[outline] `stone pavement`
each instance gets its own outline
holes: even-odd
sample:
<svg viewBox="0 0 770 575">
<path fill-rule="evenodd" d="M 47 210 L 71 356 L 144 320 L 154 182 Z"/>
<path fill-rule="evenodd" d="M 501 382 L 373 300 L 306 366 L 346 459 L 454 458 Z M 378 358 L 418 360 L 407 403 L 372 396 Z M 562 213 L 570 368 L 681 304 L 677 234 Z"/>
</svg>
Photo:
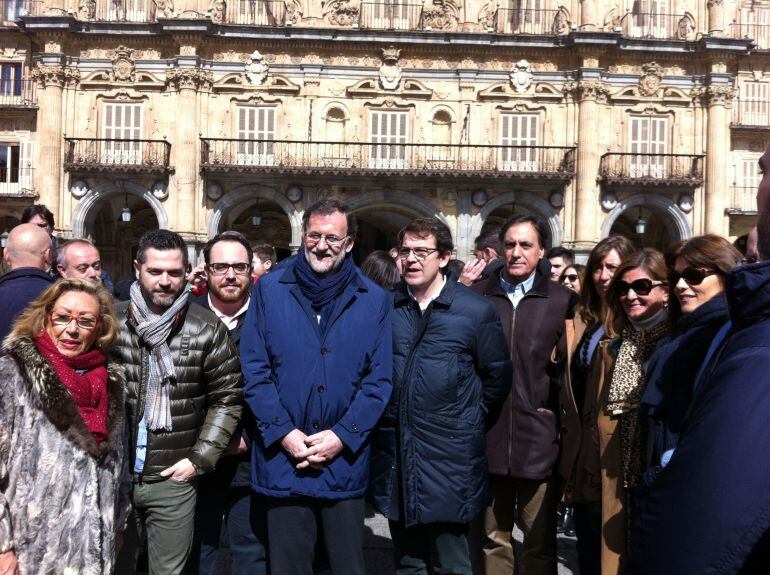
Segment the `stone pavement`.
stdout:
<svg viewBox="0 0 770 575">
<path fill-rule="evenodd" d="M 379 514 L 372 514 L 366 519 L 365 548 L 365 555 L 367 575 L 394 575 L 392 548 L 387 520 Z M 574 537 L 567 537 L 561 534 L 558 537 L 559 575 L 578 575 L 576 550 Z M 242 575 L 240 574 L 231 574 L 229 567 L 229 558 L 224 556 L 220 571 L 220 575 Z M 522 534 L 516 529 L 515 536 L 517 541 L 521 542 Z M 330 575 L 330 571 L 321 571 L 316 575 Z"/>
</svg>

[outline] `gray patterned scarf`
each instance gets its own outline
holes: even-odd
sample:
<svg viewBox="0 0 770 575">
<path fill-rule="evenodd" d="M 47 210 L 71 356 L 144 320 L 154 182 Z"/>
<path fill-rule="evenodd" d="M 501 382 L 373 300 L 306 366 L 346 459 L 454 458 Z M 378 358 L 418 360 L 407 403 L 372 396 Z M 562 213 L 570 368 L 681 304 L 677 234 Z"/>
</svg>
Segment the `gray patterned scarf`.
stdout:
<svg viewBox="0 0 770 575">
<path fill-rule="evenodd" d="M 622 340 L 615 363 L 610 384 L 608 400 L 606 410 L 610 416 L 619 416 L 619 422 L 623 468 L 623 479 L 625 487 L 635 487 L 641 474 L 641 428 L 638 419 L 638 410 L 644 386 L 644 367 L 668 331 L 667 323 L 663 321 L 647 329 L 635 329 L 627 326 L 621 335 Z"/>
<path fill-rule="evenodd" d="M 146 404 L 144 416 L 148 430 L 172 430 L 172 422 L 169 395 L 169 385 L 176 382 L 176 373 L 171 353 L 167 341 L 179 314 L 188 305 L 189 293 L 186 289 L 161 316 L 150 311 L 141 292 L 139 283 L 135 281 L 130 289 L 132 315 L 136 323 L 135 329 L 139 337 L 151 350 L 151 358 L 147 389 Z"/>
</svg>

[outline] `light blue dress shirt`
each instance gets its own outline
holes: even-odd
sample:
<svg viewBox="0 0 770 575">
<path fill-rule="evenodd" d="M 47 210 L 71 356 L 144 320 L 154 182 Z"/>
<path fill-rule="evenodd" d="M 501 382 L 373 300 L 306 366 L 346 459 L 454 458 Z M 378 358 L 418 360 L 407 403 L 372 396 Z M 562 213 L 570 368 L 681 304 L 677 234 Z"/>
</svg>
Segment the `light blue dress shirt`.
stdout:
<svg viewBox="0 0 770 575">
<path fill-rule="evenodd" d="M 511 284 L 504 279 L 501 274 L 500 282 L 502 287 L 506 292 L 510 301 L 515 309 L 520 301 L 533 287 L 536 274 L 534 271 L 533 273 L 527 280 L 515 285 Z"/>
</svg>

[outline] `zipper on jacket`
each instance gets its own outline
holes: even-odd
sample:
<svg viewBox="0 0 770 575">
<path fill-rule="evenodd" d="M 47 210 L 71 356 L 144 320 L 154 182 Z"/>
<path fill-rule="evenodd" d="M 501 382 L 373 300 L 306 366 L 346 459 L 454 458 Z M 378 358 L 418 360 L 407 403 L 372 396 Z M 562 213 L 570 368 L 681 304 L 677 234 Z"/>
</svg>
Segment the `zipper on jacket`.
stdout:
<svg viewBox="0 0 770 575">
<path fill-rule="evenodd" d="M 512 471 L 514 430 L 514 425 L 513 421 L 514 417 L 514 406 L 513 389 L 511 389 L 511 398 L 509 410 L 509 433 L 507 465 L 509 475 Z M 509 301 L 513 309 L 511 326 L 510 347 L 512 354 L 516 354 L 514 345 L 515 339 L 515 335 L 516 313 L 518 306 L 513 306 L 512 302 Z M 526 294 L 519 301 L 519 305 L 526 296 Z"/>
<path fill-rule="evenodd" d="M 135 441 L 133 447 L 133 465 L 131 471 L 132 475 L 135 475 L 136 461 L 136 452 L 137 448 L 139 424 L 143 418 L 145 409 L 142 403 L 144 397 L 142 391 L 144 386 L 142 384 L 145 374 L 149 375 L 148 373 L 149 367 L 148 363 L 149 359 L 149 353 L 145 353 L 145 350 L 140 346 L 140 352 L 141 356 L 139 372 L 139 378 L 137 384 L 137 413 L 135 414 L 134 433 L 134 437 Z M 141 484 L 147 462 L 147 455 L 149 452 L 149 445 L 150 435 L 148 431 L 145 447 L 145 455 L 144 464 L 142 470 L 138 476 L 138 482 Z"/>
</svg>

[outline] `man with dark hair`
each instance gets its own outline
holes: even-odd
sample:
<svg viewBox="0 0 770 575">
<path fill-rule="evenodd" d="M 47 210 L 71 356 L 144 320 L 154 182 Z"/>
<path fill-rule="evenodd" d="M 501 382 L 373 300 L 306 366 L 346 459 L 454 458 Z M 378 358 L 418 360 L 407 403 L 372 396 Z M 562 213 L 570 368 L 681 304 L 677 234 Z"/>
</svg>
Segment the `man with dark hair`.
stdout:
<svg viewBox="0 0 770 575">
<path fill-rule="evenodd" d="M 186 246 L 179 235 L 166 229 L 147 232 L 141 239 L 134 264 L 137 280 L 130 288 L 130 300 L 117 305 L 116 312 L 121 329 L 118 341 L 111 354 L 126 370 L 126 411 L 130 435 L 130 467 L 133 477 L 132 496 L 137 529 L 147 540 L 150 573 L 182 573 L 192 545 L 198 474 L 212 472 L 238 424 L 241 413 L 242 389 L 238 358 L 225 326 L 209 311 L 190 301 L 184 277 L 188 267 Z M 121 563 L 131 566 L 135 561 L 130 547 Z"/>
<path fill-rule="evenodd" d="M 55 227 L 54 214 L 44 205 L 40 204 L 37 204 L 26 207 L 22 214 L 21 223 L 30 223 L 36 225 L 44 230 L 50 236 L 52 235 Z"/>
<path fill-rule="evenodd" d="M 277 262 L 277 256 L 275 248 L 273 246 L 266 244 L 255 245 L 253 249 L 252 266 L 252 276 L 255 281 L 272 270 Z"/>
<path fill-rule="evenodd" d="M 252 493 L 249 485 L 250 469 L 249 436 L 254 434 L 255 423 L 249 410 L 245 407 L 240 427 L 217 466 L 215 471 L 200 478 L 196 516 L 195 542 L 189 571 L 207 575 L 217 574 L 221 531 L 224 520 L 229 545 L 232 573 L 266 574 L 266 522 L 261 498 Z M 204 247 L 203 252 L 208 290 L 206 295 L 196 297 L 193 301 L 213 312 L 227 328 L 234 345 L 239 347 L 241 332 L 250 300 L 252 248 L 246 238 L 237 231 L 226 231 L 215 236 Z"/>
<path fill-rule="evenodd" d="M 543 259 L 547 230 L 541 221 L 529 216 L 513 216 L 506 221 L 499 232 L 503 253 L 502 270 L 472 288 L 493 302 L 501 316 L 513 364 L 513 388 L 502 409 L 500 418 L 487 435 L 487 453 L 491 478 L 492 503 L 487 510 L 485 521 L 487 540 L 484 550 L 486 575 L 510 575 L 514 569 L 514 542 L 512 532 L 516 515 L 524 535 L 522 560 L 515 563 L 523 575 L 554 575 L 557 569 L 556 524 L 560 488 L 555 470 L 559 449 L 559 391 L 562 377 L 567 377 L 567 336 L 575 302 L 575 295 L 563 286 L 550 281 L 548 260 Z"/>
<path fill-rule="evenodd" d="M 475 261 L 468 262 L 465 266 L 458 280 L 466 286 L 470 286 L 479 281 L 483 281 L 492 273 L 496 272 L 502 264 L 500 257 L 499 228 L 493 228 L 477 236 L 474 242 L 474 251 Z"/>
<path fill-rule="evenodd" d="M 446 276 L 445 270 L 454 248 L 449 228 L 434 217 L 411 221 L 399 234 L 399 253 L 404 269 L 403 280 L 395 287 L 393 325 L 395 392 L 375 434 L 370 497 L 376 508 L 388 518 L 400 573 L 472 573 L 468 540 L 469 523 L 484 509 L 487 499 L 487 474 L 484 444 L 484 427 L 491 424 L 511 386 L 511 366 L 500 320 L 492 304 Z"/>
<path fill-rule="evenodd" d="M 551 281 L 558 282 L 564 269 L 574 264 L 575 257 L 573 251 L 561 246 L 555 246 L 547 251 L 546 258 L 551 263 L 551 271 L 550 275 Z"/>
<path fill-rule="evenodd" d="M 52 250 L 48 235 L 37 226 L 28 223 L 15 226 L 9 234 L 7 245 L 4 251 L 4 259 L 11 270 L 0 277 L 0 344 L 9 332 L 17 316 L 39 295 L 50 286 L 52 280 L 47 271 L 50 267 L 52 258 Z"/>
<path fill-rule="evenodd" d="M 277 575 L 311 575 L 318 530 L 322 530 L 332 573 L 363 575 L 364 496 L 368 484 L 370 447 L 369 438 L 387 403 L 392 390 L 391 309 L 389 296 L 356 268 L 350 255 L 355 240 L 356 222 L 345 203 L 329 198 L 307 208 L 303 218 L 303 245 L 295 259 L 255 283 L 241 341 L 241 351 L 245 380 L 245 400 L 256 418 L 257 433 L 253 442 L 252 489 L 266 497 L 270 570 Z"/>
<path fill-rule="evenodd" d="M 770 149 L 769 145 L 758 163 L 763 176 L 758 189 L 758 249 L 761 262 L 734 268 L 724 279 L 731 323 L 729 331 L 719 332 L 712 342 L 694 385 L 691 403 L 681 430 L 678 444 L 665 467 L 641 501 L 631 539 L 632 549 L 631 560 L 633 573 L 663 575 L 714 573 L 747 575 L 767 573 L 770 557 L 770 429 L 767 422 L 770 408 L 770 305 L 770 169 Z"/>
<path fill-rule="evenodd" d="M 76 278 L 85 279 L 100 284 L 102 280 L 102 266 L 99 252 L 90 240 L 83 239 L 74 239 L 66 242 L 58 249 L 56 259 L 56 268 L 60 276 L 65 279 Z"/>
</svg>

